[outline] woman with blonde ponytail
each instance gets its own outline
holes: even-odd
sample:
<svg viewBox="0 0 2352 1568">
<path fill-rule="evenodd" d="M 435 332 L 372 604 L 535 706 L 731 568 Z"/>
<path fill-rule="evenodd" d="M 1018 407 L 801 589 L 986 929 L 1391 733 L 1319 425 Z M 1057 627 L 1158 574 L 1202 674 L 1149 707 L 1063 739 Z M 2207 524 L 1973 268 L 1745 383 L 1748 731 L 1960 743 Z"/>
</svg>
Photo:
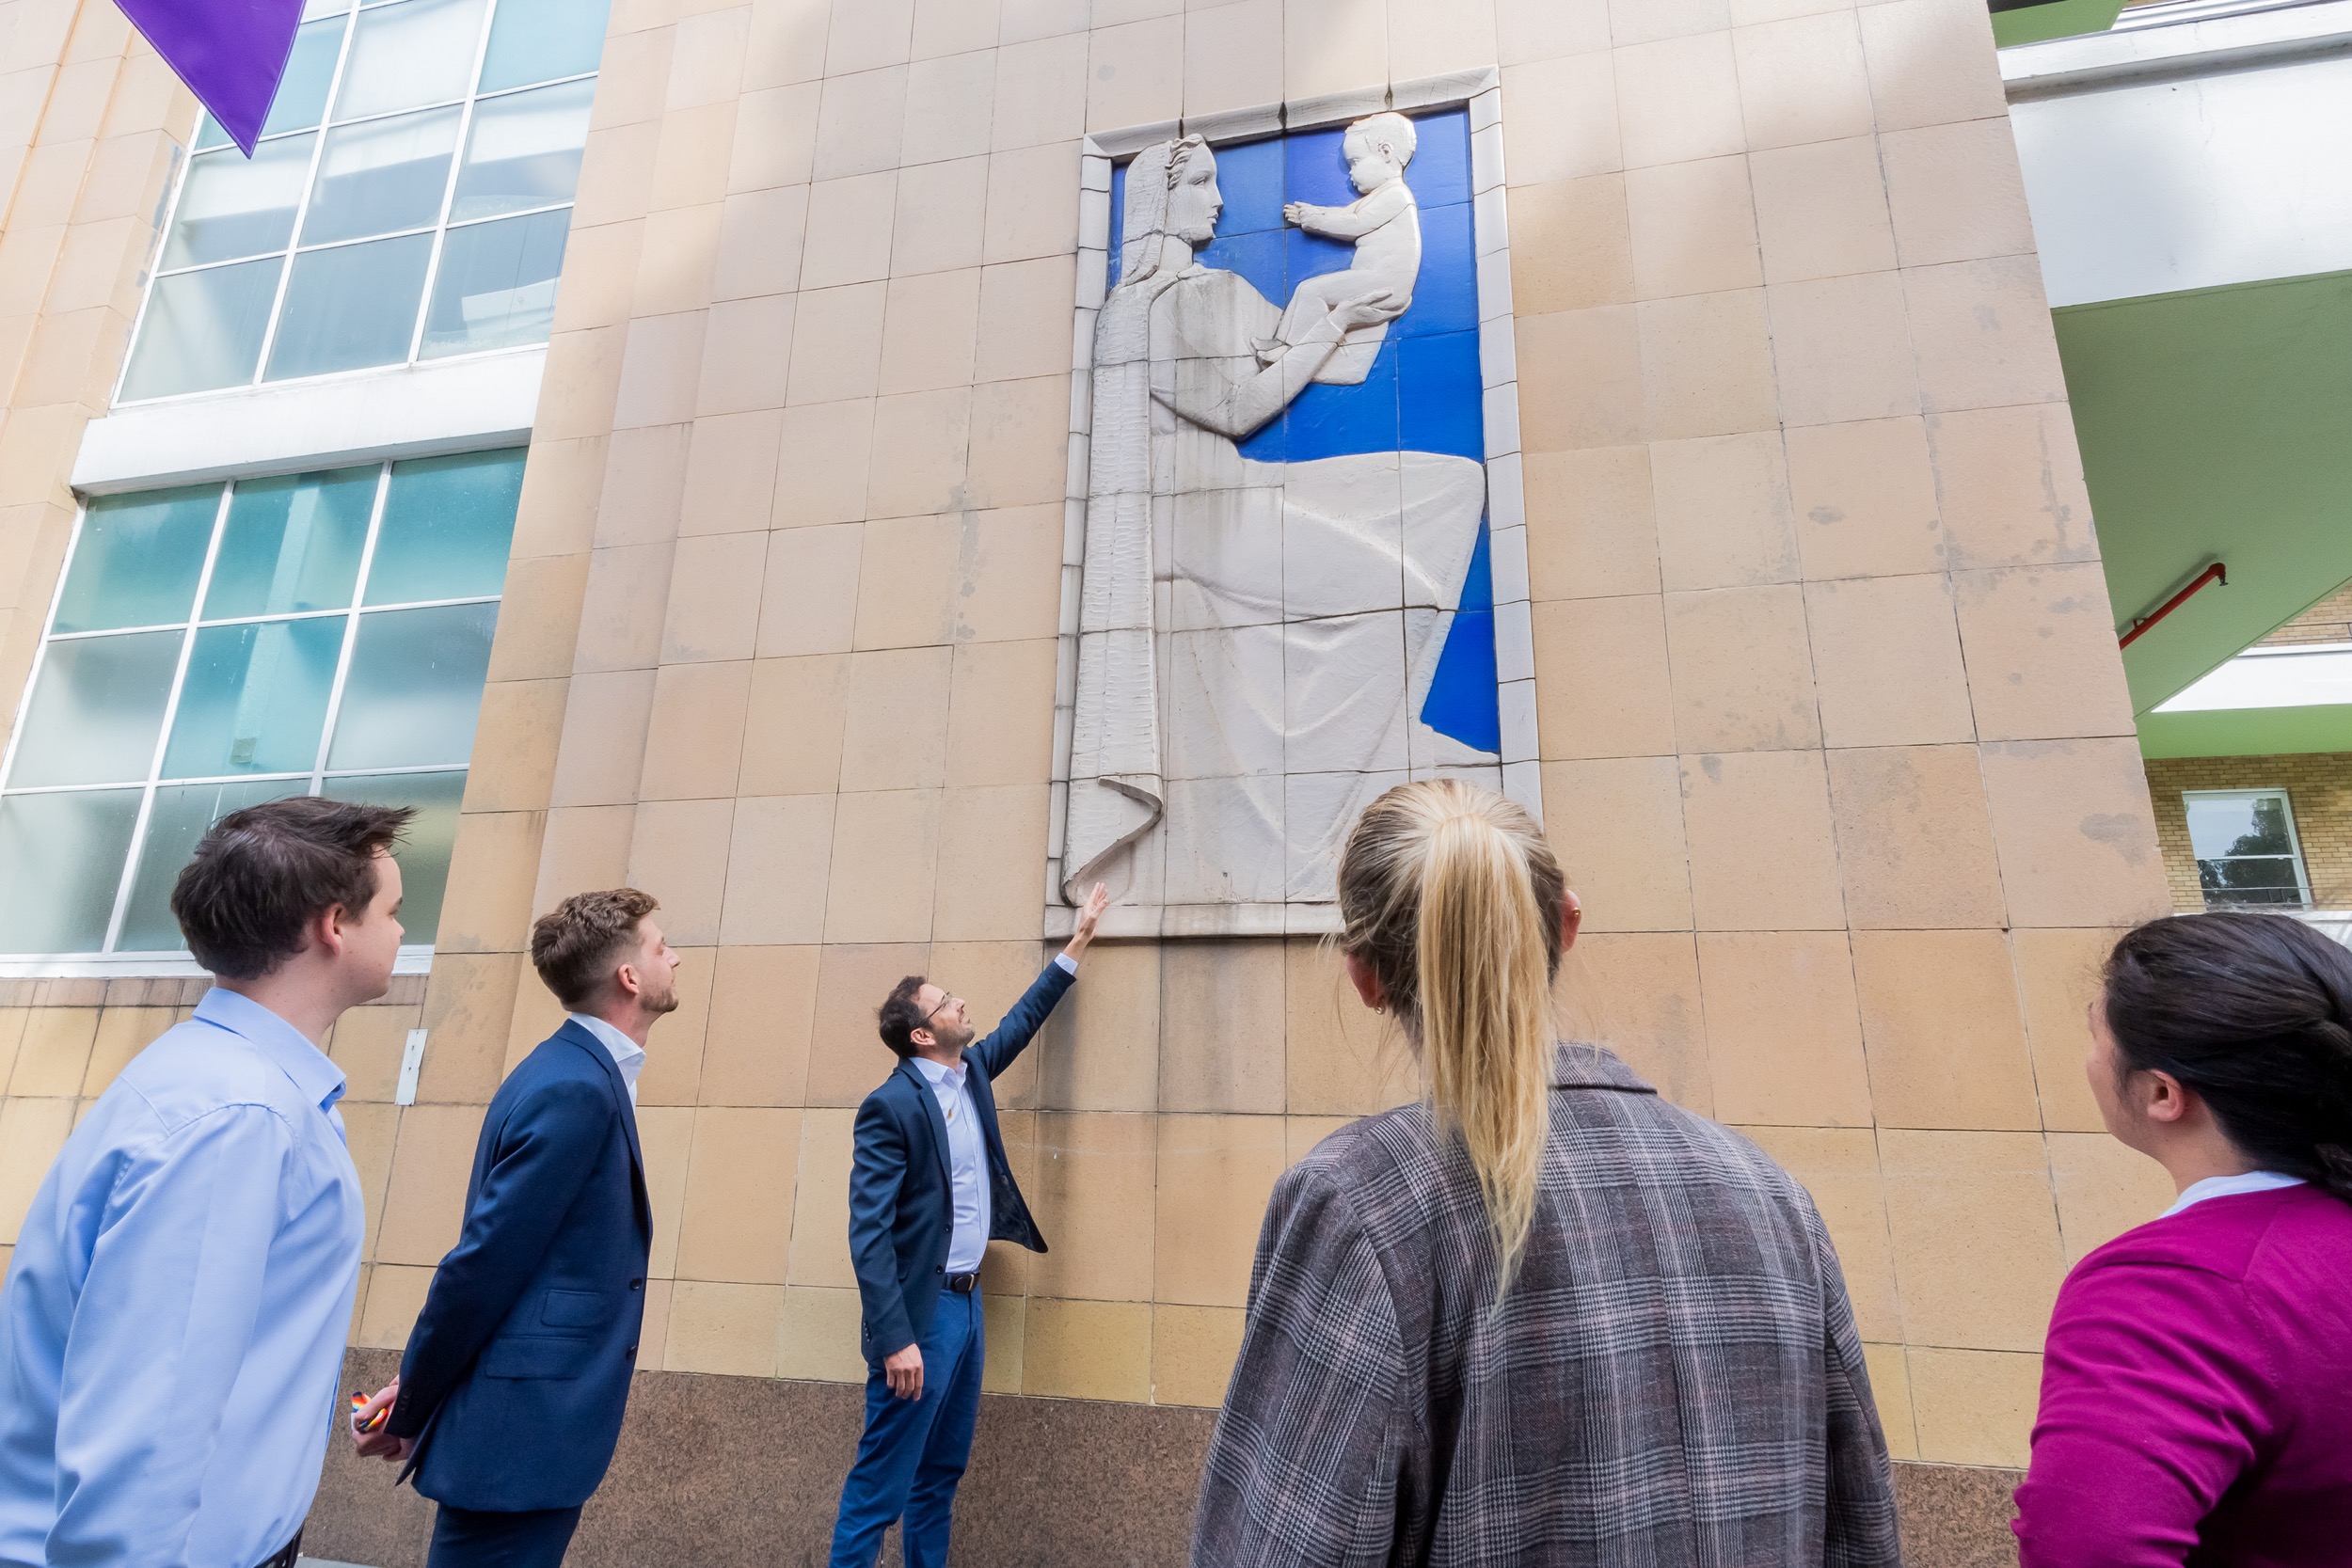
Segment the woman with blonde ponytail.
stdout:
<svg viewBox="0 0 2352 1568">
<path fill-rule="evenodd" d="M 1342 1128 L 1278 1183 L 1261 1234 L 1243 1345 L 1209 1457 L 1192 1554 L 1194 1568 L 1285 1568 L 1294 1564 L 1541 1568 L 1570 1565 L 1894 1565 L 1899 1560 L 1888 1464 L 1840 1271 L 1820 1219 L 1802 1189 L 1744 1138 L 1666 1102 L 1605 1048 L 1556 1041 L 1550 991 L 1582 912 L 1541 832 L 1522 807 L 1457 780 L 1399 784 L 1368 807 L 1348 838 L 1339 874 L 1340 949 L 1362 1002 L 1392 1016 L 1423 1068 L 1425 1101 Z"/>
</svg>

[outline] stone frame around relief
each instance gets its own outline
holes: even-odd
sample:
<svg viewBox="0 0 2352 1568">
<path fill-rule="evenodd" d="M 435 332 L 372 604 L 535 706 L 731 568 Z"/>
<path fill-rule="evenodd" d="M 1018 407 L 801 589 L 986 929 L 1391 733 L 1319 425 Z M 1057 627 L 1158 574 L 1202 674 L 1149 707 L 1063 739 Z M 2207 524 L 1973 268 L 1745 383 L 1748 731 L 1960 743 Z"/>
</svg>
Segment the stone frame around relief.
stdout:
<svg viewBox="0 0 2352 1568">
<path fill-rule="evenodd" d="M 1061 892 L 1078 681 L 1078 633 L 1085 549 L 1096 316 L 1106 295 L 1114 166 L 1154 143 L 1181 135 L 1200 135 L 1214 148 L 1330 127 L 1387 110 L 1417 114 L 1462 107 L 1469 118 L 1481 388 L 1502 786 L 1540 818 L 1542 808 L 1501 119 L 1500 71 L 1487 67 L 1374 87 L 1094 134 L 1081 143 L 1079 236 L 1072 345 L 1073 366 L 1045 905 L 1046 935 L 1068 935 L 1075 914 Z M 1322 933 L 1336 928 L 1336 910 L 1330 904 L 1270 902 L 1113 906 L 1102 930 L 1110 937 L 1222 937 Z"/>
</svg>

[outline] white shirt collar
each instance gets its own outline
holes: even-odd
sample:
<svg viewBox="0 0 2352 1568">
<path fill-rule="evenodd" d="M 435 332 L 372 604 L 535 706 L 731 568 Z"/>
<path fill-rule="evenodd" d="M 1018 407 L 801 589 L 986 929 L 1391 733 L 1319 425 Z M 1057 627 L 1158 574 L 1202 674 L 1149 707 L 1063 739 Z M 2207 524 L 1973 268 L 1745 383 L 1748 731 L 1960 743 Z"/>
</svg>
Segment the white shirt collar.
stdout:
<svg viewBox="0 0 2352 1568">
<path fill-rule="evenodd" d="M 959 1089 L 964 1085 L 968 1065 L 961 1059 L 953 1069 L 928 1057 L 914 1056 L 908 1059 L 931 1085 L 935 1087 L 944 1083 L 952 1082 Z"/>
<path fill-rule="evenodd" d="M 2160 1217 L 2170 1217 L 2198 1203 L 2209 1198 L 2266 1191 L 2304 1184 L 2303 1179 L 2277 1172 L 2257 1170 L 2232 1175 L 2206 1178 L 2192 1183 L 2181 1192 L 2177 1199 Z"/>
<path fill-rule="evenodd" d="M 624 1079 L 633 1107 L 637 1101 L 637 1084 L 645 1057 L 644 1050 L 611 1023 L 591 1015 L 574 1012 L 567 1015 L 570 1021 L 582 1026 L 603 1045 Z"/>
</svg>

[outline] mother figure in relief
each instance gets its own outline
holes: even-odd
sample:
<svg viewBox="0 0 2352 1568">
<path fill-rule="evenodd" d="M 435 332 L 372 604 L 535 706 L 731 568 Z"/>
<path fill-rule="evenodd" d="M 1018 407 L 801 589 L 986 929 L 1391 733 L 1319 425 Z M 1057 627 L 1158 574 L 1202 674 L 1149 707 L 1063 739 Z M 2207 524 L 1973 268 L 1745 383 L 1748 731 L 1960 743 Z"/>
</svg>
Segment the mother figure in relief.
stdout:
<svg viewBox="0 0 2352 1568">
<path fill-rule="evenodd" d="M 1443 770 L 1499 779 L 1496 758 L 1438 735 L 1417 719 L 1475 545 L 1486 494 L 1483 466 L 1465 457 L 1391 451 L 1280 464 L 1246 460 L 1235 445 L 1276 417 L 1321 372 L 1349 335 L 1396 319 L 1395 290 L 1381 288 L 1339 301 L 1260 363 L 1285 313 L 1239 276 L 1200 263 L 1222 209 L 1214 154 L 1198 136 L 1148 147 L 1127 168 L 1121 272 L 1097 320 L 1076 700 L 1062 875 L 1066 890 L 1105 880 L 1119 902 L 1167 909 L 1166 932 L 1285 929 L 1284 905 L 1329 903 L 1340 840 L 1364 804 L 1393 783 Z M 1320 929 L 1311 911 L 1293 911 L 1286 928 Z"/>
</svg>

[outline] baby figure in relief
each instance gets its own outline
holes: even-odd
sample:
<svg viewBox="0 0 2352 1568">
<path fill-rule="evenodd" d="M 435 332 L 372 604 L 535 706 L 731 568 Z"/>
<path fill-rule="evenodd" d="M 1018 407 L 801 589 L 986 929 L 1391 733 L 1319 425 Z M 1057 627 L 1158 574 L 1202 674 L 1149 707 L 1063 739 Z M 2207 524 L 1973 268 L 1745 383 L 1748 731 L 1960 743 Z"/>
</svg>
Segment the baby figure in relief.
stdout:
<svg viewBox="0 0 2352 1568">
<path fill-rule="evenodd" d="M 1351 331 L 1313 380 L 1327 384 L 1359 385 L 1368 376 L 1388 325 L 1409 307 L 1421 260 L 1421 237 L 1416 198 L 1403 177 L 1418 145 L 1413 121 L 1401 114 L 1383 111 L 1349 125 L 1341 148 L 1359 199 L 1343 208 L 1293 201 L 1284 208 L 1285 220 L 1314 235 L 1355 242 L 1355 255 L 1348 269 L 1309 278 L 1295 289 L 1275 337 L 1255 343 L 1261 363 L 1271 364 L 1338 305 L 1359 296 L 1387 293 L 1379 319 Z"/>
</svg>

